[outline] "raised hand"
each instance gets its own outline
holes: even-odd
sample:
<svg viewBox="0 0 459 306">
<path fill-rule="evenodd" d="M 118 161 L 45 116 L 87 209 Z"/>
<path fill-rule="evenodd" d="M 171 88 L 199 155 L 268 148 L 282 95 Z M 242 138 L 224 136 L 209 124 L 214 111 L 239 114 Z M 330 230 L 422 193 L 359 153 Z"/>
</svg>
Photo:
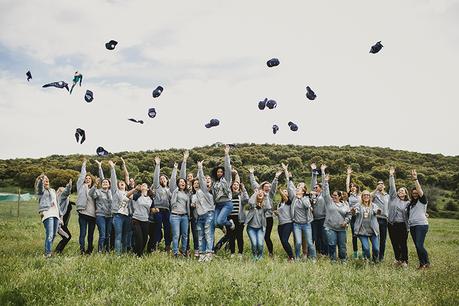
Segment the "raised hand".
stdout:
<svg viewBox="0 0 459 306">
<path fill-rule="evenodd" d="M 250 167 L 248 170 L 250 174 L 251 172 L 253 175 L 254 171 L 254 167 Z"/>
<path fill-rule="evenodd" d="M 280 170 L 275 173 L 275 177 L 277 178 L 281 175 L 283 171 Z"/>
<path fill-rule="evenodd" d="M 197 164 L 198 167 L 202 167 L 203 165 L 204 160 L 200 161 L 198 161 Z"/>
<path fill-rule="evenodd" d="M 189 155 L 189 151 L 187 150 L 186 150 L 183 155 L 183 160 L 187 161 L 186 160 L 188 159 Z"/>
<path fill-rule="evenodd" d="M 225 144 L 225 150 L 224 148 L 225 155 L 229 154 L 230 148 L 231 147 L 227 144 L 226 146 Z"/>
<path fill-rule="evenodd" d="M 321 166 L 321 171 L 324 172 L 327 167 L 327 165 L 323 164 Z"/>
<path fill-rule="evenodd" d="M 69 179 L 69 180 L 68 184 L 72 185 L 72 179 Z"/>
<path fill-rule="evenodd" d="M 347 169 L 347 175 L 351 175 L 352 173 L 352 168 L 349 166 Z"/>
<path fill-rule="evenodd" d="M 155 160 L 155 164 L 158 165 L 159 165 L 161 160 L 157 155 L 154 160 Z"/>
<path fill-rule="evenodd" d="M 392 176 L 393 176 L 395 172 L 395 169 L 392 165 L 389 170 L 389 174 Z"/>
<path fill-rule="evenodd" d="M 109 160 L 108 165 L 109 163 L 110 167 L 114 167 L 115 165 L 112 160 Z"/>
<path fill-rule="evenodd" d="M 176 161 L 174 164 L 174 168 L 178 168 L 178 163 Z"/>
<path fill-rule="evenodd" d="M 94 160 L 96 164 L 100 167 L 101 167 L 102 162 L 98 161 L 99 160 Z"/>
<path fill-rule="evenodd" d="M 417 173 L 415 169 L 414 168 L 411 172 L 411 175 L 413 180 L 417 180 Z"/>
<path fill-rule="evenodd" d="M 288 164 L 281 163 L 281 166 L 284 171 L 287 170 L 288 170 Z"/>
<path fill-rule="evenodd" d="M 120 158 L 124 167 L 125 164 L 125 159 L 124 161 L 123 157 Z"/>
<path fill-rule="evenodd" d="M 318 169 L 317 168 L 317 167 L 315 163 L 312 163 L 310 166 L 312 170 Z"/>
</svg>

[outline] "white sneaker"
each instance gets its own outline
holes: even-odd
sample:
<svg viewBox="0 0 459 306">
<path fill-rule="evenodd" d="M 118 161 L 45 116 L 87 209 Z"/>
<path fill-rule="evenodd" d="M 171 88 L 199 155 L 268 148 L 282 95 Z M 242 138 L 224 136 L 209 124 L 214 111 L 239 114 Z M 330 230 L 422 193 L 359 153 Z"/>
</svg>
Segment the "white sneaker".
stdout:
<svg viewBox="0 0 459 306">
<path fill-rule="evenodd" d="M 234 258 L 235 256 L 235 254 L 231 254 L 230 257 L 230 258 Z"/>
<path fill-rule="evenodd" d="M 202 262 L 206 260 L 205 259 L 206 255 L 204 254 L 200 254 L 199 257 L 198 262 Z"/>
<path fill-rule="evenodd" d="M 231 224 L 230 229 L 233 230 L 235 229 L 235 224 L 233 220 L 232 219 L 229 221 Z"/>
<path fill-rule="evenodd" d="M 405 262 L 402 262 L 400 266 L 403 268 L 407 268 L 408 266 L 409 265 Z"/>
</svg>

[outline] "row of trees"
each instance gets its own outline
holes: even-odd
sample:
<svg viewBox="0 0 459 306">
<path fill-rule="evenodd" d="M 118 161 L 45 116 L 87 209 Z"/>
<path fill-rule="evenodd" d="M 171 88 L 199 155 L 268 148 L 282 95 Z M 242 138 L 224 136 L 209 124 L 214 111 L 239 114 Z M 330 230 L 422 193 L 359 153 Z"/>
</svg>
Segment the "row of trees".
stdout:
<svg viewBox="0 0 459 306">
<path fill-rule="evenodd" d="M 346 167 L 351 166 L 354 172 L 352 179 L 363 188 L 371 190 L 376 186 L 377 180 L 381 179 L 387 182 L 389 166 L 394 165 L 396 169 L 397 184 L 410 187 L 412 183 L 409 178 L 411 168 L 417 168 L 418 176 L 422 184 L 454 192 L 455 199 L 459 199 L 459 156 L 450 157 L 439 154 L 424 154 L 412 152 L 394 150 L 386 148 L 338 146 L 317 147 L 286 145 L 277 145 L 237 144 L 230 152 L 232 164 L 239 171 L 243 181 L 248 182 L 248 168 L 254 166 L 256 175 L 260 181 L 266 180 L 271 181 L 281 162 L 288 163 L 295 181 L 303 180 L 310 183 L 310 164 L 314 162 L 318 165 L 325 163 L 331 176 L 330 185 L 335 189 L 345 190 Z M 13 159 L 0 161 L 0 181 L 3 186 L 13 185 L 23 188 L 31 188 L 36 177 L 43 172 L 49 176 L 53 186 L 63 186 L 71 178 L 76 182 L 81 166 L 83 155 L 71 155 L 67 156 L 53 155 L 45 158 L 33 159 Z M 174 162 L 181 162 L 183 149 L 170 149 L 166 150 L 141 152 L 123 152 L 112 154 L 107 157 L 88 156 L 88 172 L 97 174 L 97 166 L 93 159 L 107 160 L 111 159 L 120 163 L 120 157 L 125 158 L 130 175 L 140 182 L 151 183 L 155 156 L 160 156 L 162 160 L 162 171 L 170 176 Z M 191 149 L 188 164 L 189 171 L 196 172 L 196 161 L 205 160 L 204 164 L 206 172 L 223 162 L 223 145 L 218 143 L 214 145 Z M 104 171 L 108 176 L 108 163 L 103 163 Z M 122 177 L 121 168 L 117 167 L 117 176 Z M 285 180 L 281 176 L 281 183 Z"/>
</svg>

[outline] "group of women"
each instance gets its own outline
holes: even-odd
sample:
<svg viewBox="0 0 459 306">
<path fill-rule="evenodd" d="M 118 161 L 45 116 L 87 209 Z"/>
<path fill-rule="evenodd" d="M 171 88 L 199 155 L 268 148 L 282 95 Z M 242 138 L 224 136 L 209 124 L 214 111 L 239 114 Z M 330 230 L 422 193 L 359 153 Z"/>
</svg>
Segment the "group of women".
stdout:
<svg viewBox="0 0 459 306">
<path fill-rule="evenodd" d="M 361 240 L 362 258 L 378 262 L 384 259 L 387 230 L 393 247 L 396 265 L 406 267 L 408 263 L 407 237 L 409 231 L 416 247 L 421 269 L 430 265 L 424 242 L 428 229 L 428 223 L 426 211 L 427 201 L 414 169 L 411 174 L 415 187 L 409 192 L 404 186 L 396 190 L 394 174 L 396 170 L 391 167 L 389 171 L 389 193 L 386 193 L 384 182 L 379 180 L 375 191 L 361 190 L 351 180 L 352 168 L 347 169 L 346 192 L 335 190 L 330 192 L 329 181 L 330 177 L 325 171 L 328 166 L 311 164 L 312 180 L 310 192 L 304 182 L 294 183 L 287 165 L 282 164 L 282 170 L 275 173 L 273 181 L 257 183 L 253 168 L 248 169 L 253 195 L 249 195 L 236 170 L 232 170 L 228 145 L 224 151 L 224 165 L 215 168 L 205 176 L 202 161 L 198 162 L 196 178 L 186 170 L 189 152 L 184 153 L 180 171 L 176 162 L 170 178 L 161 171 L 161 159 L 156 157 L 152 185 L 138 184 L 128 174 L 125 162 L 121 158 L 125 176 L 124 180 L 117 180 L 114 162 L 109 161 L 110 179 L 105 178 L 100 161 L 96 161 L 99 167 L 99 176 L 95 178 L 86 172 L 86 160 L 84 160 L 76 186 L 77 192 L 76 208 L 80 225 L 79 245 L 82 254 L 90 254 L 93 250 L 94 229 L 97 225 L 99 233 L 98 252 L 107 252 L 113 248 L 117 255 L 131 250 L 139 257 L 146 251 L 153 252 L 164 238 L 165 250 L 176 256 L 190 256 L 190 235 L 193 239 L 194 255 L 201 261 L 209 261 L 226 243 L 231 253 L 231 257 L 235 255 L 237 242 L 239 256 L 243 254 L 244 241 L 243 232 L 245 226 L 250 241 L 253 258 L 257 260 L 263 257 L 265 242 L 270 256 L 274 256 L 271 234 L 275 216 L 277 217 L 279 239 L 290 261 L 304 257 L 316 262 L 317 254 L 328 256 L 334 261 L 338 258 L 343 261 L 347 259 L 346 240 L 348 227 L 352 230 L 353 258 L 359 257 L 357 240 Z M 50 187 L 49 180 L 44 174 L 37 178 L 35 186 L 39 197 L 39 209 L 45 229 L 45 256 L 52 256 L 51 246 L 57 232 L 64 238 L 55 250 L 61 253 L 71 236 L 67 227 L 71 206 L 68 199 L 71 192 L 72 182 L 56 191 Z M 215 228 L 220 228 L 226 235 L 214 244 Z M 285 175 L 287 187 L 278 189 L 278 177 Z M 281 202 L 275 206 L 275 192 L 280 194 Z M 292 233 L 294 237 L 294 251 L 288 240 Z M 322 182 L 318 183 L 317 177 L 322 176 Z"/>
</svg>

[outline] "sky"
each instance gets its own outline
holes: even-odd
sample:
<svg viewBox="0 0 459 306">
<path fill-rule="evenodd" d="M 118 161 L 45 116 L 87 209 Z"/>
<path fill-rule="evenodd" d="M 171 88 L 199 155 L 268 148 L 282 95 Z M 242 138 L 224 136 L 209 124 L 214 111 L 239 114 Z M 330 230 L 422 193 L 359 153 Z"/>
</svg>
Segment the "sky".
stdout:
<svg viewBox="0 0 459 306">
<path fill-rule="evenodd" d="M 338 145 L 390 147 L 394 149 L 459 156 L 459 99 L 458 82 L 459 60 L 459 0 L 351 1 L 125 1 L 30 1 L 0 0 L 0 159 L 48 156 L 54 154 L 94 154 L 99 145 L 112 152 L 196 147 L 216 143 L 265 143 L 317 146 Z M 75 70 L 84 74 L 83 83 L 70 95 L 65 89 L 42 88 L 43 84 L 63 80 L 70 84 Z M 257 103 L 265 98 L 277 100 L 276 109 L 259 111 Z M 78 144 L 73 136 L 77 127 L 86 130 L 86 143 Z M 370 46 L 381 40 L 384 48 L 377 54 L 369 54 Z M 317 100 L 311 101 L 305 97 L 307 85 L 317 93 Z M 208 129 L 203 126 L 213 118 L 220 119 L 220 126 Z M 105 43 L 112 39 L 119 41 L 114 51 L 105 50 Z M 154 100 L 151 92 L 159 85 L 165 87 L 162 95 Z M 84 95 L 87 88 L 95 93 L 93 103 L 85 102 Z M 279 58 L 280 66 L 269 68 L 265 63 L 271 58 Z M 298 132 L 291 131 L 287 125 L 290 120 L 299 126 Z M 158 114 L 153 120 L 146 115 L 152 106 Z M 129 122 L 128 118 L 144 119 L 144 125 Z M 273 123 L 280 127 L 278 134 L 271 133 Z M 33 79 L 27 83 L 25 73 L 32 71 Z"/>
</svg>

